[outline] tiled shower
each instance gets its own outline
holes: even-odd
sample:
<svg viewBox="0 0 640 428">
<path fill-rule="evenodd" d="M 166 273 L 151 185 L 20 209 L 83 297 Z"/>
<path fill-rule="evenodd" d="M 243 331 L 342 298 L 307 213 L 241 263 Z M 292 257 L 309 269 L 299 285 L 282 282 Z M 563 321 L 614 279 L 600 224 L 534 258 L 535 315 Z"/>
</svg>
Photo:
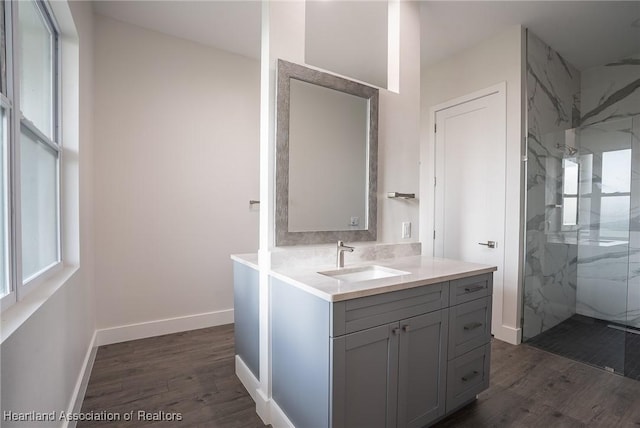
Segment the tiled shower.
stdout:
<svg viewBox="0 0 640 428">
<path fill-rule="evenodd" d="M 542 40 L 528 30 L 527 37 L 527 176 L 526 252 L 524 287 L 523 340 L 533 345 L 640 380 L 640 243 L 640 51 L 606 64 L 579 71 Z"/>
</svg>

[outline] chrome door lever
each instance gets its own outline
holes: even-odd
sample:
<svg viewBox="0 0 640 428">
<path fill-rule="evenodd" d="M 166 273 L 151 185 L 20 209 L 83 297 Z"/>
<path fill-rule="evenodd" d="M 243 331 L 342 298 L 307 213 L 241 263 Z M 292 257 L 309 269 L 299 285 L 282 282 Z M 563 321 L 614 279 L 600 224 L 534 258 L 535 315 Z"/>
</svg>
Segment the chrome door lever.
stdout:
<svg viewBox="0 0 640 428">
<path fill-rule="evenodd" d="M 489 248 L 496 248 L 497 246 L 497 242 L 495 241 L 487 241 L 487 243 L 477 243 L 480 245 L 487 246 Z"/>
</svg>

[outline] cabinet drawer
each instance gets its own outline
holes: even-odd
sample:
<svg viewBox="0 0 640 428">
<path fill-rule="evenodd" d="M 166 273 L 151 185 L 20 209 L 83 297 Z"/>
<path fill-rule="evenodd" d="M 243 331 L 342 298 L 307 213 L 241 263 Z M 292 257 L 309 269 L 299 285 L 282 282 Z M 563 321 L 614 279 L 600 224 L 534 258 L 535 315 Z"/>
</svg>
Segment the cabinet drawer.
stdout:
<svg viewBox="0 0 640 428">
<path fill-rule="evenodd" d="M 492 296 L 486 297 L 459 305 L 451 307 L 449 313 L 449 337 L 448 354 L 449 360 L 457 357 L 489 342 L 491 337 L 491 302 Z"/>
<path fill-rule="evenodd" d="M 490 353 L 490 343 L 463 355 L 449 362 L 447 372 L 447 389 L 446 412 L 449 413 L 474 399 L 477 394 L 489 387 Z"/>
<path fill-rule="evenodd" d="M 449 294 L 448 282 L 443 282 L 382 294 L 333 303 L 332 309 L 332 336 L 334 337 L 358 331 L 426 313 L 441 309 L 448 306 Z"/>
<path fill-rule="evenodd" d="M 485 274 L 481 275 L 454 280 L 450 282 L 450 305 L 456 305 L 487 296 L 492 294 L 492 274 Z"/>
</svg>

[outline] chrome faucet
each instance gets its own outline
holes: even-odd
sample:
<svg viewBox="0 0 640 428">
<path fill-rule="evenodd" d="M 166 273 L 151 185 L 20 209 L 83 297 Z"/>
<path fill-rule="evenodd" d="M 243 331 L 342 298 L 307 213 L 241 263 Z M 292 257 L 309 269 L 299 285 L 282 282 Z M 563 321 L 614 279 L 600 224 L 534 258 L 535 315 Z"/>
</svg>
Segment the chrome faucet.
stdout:
<svg viewBox="0 0 640 428">
<path fill-rule="evenodd" d="M 344 245 L 344 242 L 339 240 L 337 243 L 337 256 L 336 265 L 339 269 L 340 268 L 344 267 L 344 253 L 345 251 L 352 252 L 354 251 L 354 247 Z"/>
</svg>

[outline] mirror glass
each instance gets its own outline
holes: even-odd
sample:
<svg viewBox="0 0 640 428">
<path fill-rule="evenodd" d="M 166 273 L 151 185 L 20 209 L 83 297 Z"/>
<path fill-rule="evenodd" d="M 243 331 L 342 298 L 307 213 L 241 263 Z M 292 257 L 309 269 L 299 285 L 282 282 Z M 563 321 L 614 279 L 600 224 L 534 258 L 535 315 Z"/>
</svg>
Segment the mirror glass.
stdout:
<svg viewBox="0 0 640 428">
<path fill-rule="evenodd" d="M 347 241 L 376 240 L 377 99 L 379 90 L 349 80 L 281 60 L 278 64 L 278 94 L 276 162 L 276 245 L 311 244 L 333 242 L 339 239 Z"/>
<path fill-rule="evenodd" d="M 288 231 L 299 232 L 366 229 L 367 177 L 367 148 L 368 136 L 367 129 L 368 101 L 363 98 L 297 80 L 291 78 L 290 95 Z"/>
</svg>

